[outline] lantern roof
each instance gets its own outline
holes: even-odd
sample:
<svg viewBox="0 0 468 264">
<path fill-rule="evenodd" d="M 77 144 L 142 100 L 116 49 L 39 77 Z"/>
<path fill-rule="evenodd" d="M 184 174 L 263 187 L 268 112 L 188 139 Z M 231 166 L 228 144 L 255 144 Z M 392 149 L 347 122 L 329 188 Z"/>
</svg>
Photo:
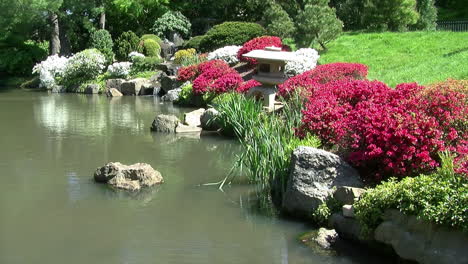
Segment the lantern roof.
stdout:
<svg viewBox="0 0 468 264">
<path fill-rule="evenodd" d="M 243 55 L 245 57 L 255 59 L 259 61 L 271 61 L 280 62 L 295 61 L 296 57 L 293 52 L 291 52 L 281 51 L 281 48 L 273 47 L 267 47 L 263 50 L 253 50 Z"/>
</svg>

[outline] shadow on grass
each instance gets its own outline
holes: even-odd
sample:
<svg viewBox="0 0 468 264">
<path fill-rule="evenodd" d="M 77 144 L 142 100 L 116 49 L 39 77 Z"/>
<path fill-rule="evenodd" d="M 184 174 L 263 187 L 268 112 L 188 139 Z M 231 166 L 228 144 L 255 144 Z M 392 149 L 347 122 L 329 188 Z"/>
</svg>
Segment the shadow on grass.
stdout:
<svg viewBox="0 0 468 264">
<path fill-rule="evenodd" d="M 466 48 L 462 48 L 451 52 L 443 55 L 443 57 L 450 57 L 457 54 L 465 52 L 468 52 L 468 47 L 464 47 Z"/>
</svg>

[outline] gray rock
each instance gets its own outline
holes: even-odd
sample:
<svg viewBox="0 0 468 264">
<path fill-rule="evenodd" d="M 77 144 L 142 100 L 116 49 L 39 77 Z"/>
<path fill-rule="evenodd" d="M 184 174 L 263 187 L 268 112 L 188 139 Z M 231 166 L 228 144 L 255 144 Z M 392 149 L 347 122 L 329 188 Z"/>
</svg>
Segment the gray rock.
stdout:
<svg viewBox="0 0 468 264">
<path fill-rule="evenodd" d="M 121 86 L 124 81 L 125 83 L 125 79 L 109 79 L 107 80 L 106 81 L 106 90 L 111 90 L 109 89 L 114 88 L 118 90 L 119 91 L 121 91 Z"/>
<path fill-rule="evenodd" d="M 176 128 L 180 122 L 180 121 L 176 116 L 170 115 L 165 115 L 161 114 L 157 116 L 156 117 L 153 122 L 151 128 L 152 131 L 158 132 L 171 133 L 175 133 L 176 129 Z"/>
<path fill-rule="evenodd" d="M 468 234 L 459 230 L 445 228 L 418 219 L 414 216 L 407 216 L 401 213 L 397 210 L 387 210 L 384 216 L 384 221 L 376 229 L 374 233 L 375 240 L 392 246 L 396 253 L 404 259 L 416 261 L 419 263 L 432 264 L 468 263 L 468 252 L 467 248 L 468 242 Z"/>
<path fill-rule="evenodd" d="M 216 109 L 212 108 L 208 108 L 210 109 L 205 110 L 203 114 L 201 115 L 200 120 L 201 126 L 204 130 L 211 131 L 216 131 L 220 129 L 221 128 L 219 124 L 216 122 L 215 117 L 216 117 L 220 114 L 219 113 Z"/>
<path fill-rule="evenodd" d="M 139 95 L 143 95 L 141 96 L 148 95 L 153 95 L 154 93 L 154 88 L 153 84 L 148 81 L 142 85 L 140 90 Z"/>
<path fill-rule="evenodd" d="M 149 164 L 139 163 L 131 165 L 124 165 L 118 162 L 110 162 L 104 166 L 97 169 L 94 174 L 94 178 L 96 182 L 106 183 L 117 188 L 123 189 L 131 191 L 137 191 L 144 187 L 149 187 L 158 184 L 163 183 L 163 179 L 160 173 L 152 168 Z"/>
<path fill-rule="evenodd" d="M 367 241 L 367 238 L 362 237 L 362 228 L 356 219 L 352 218 L 348 218 L 344 217 L 341 213 L 335 213 L 330 217 L 329 222 L 330 226 L 334 228 L 341 238 L 363 242 Z"/>
<path fill-rule="evenodd" d="M 204 108 L 200 108 L 200 109 L 195 110 L 184 114 L 184 124 L 190 126 L 197 127 L 201 125 L 201 117 L 205 110 Z"/>
<path fill-rule="evenodd" d="M 85 89 L 84 92 L 86 94 L 98 94 L 100 90 L 100 88 L 98 84 L 88 84 Z"/>
<path fill-rule="evenodd" d="M 332 247 L 338 239 L 338 235 L 335 230 L 331 229 L 331 230 L 324 228 L 320 228 L 317 233 L 316 238 L 315 236 L 314 240 L 318 245 L 324 249 L 331 249 Z"/>
<path fill-rule="evenodd" d="M 160 81 L 161 76 L 163 73 L 159 71 L 150 78 L 149 81 L 151 84 L 153 88 L 153 95 L 157 95 L 159 94 L 161 90 L 161 86 Z"/>
<path fill-rule="evenodd" d="M 199 134 L 202 130 L 202 128 L 200 127 L 194 126 L 190 126 L 182 124 L 179 123 L 176 128 L 175 131 L 177 133 L 197 133 Z"/>
<path fill-rule="evenodd" d="M 119 89 L 114 88 L 110 88 L 106 93 L 107 96 L 110 97 L 120 97 L 124 95 L 118 90 Z"/>
<path fill-rule="evenodd" d="M 357 188 L 345 186 L 342 186 L 337 188 L 335 192 L 333 193 L 333 197 L 338 201 L 343 204 L 354 204 L 366 190 L 361 188 Z"/>
<path fill-rule="evenodd" d="M 175 44 L 171 42 L 166 39 L 161 43 L 160 44 L 162 56 L 164 58 L 167 60 L 169 60 L 175 52 Z"/>
<path fill-rule="evenodd" d="M 363 185 L 359 178 L 358 174 L 354 169 L 338 156 L 332 153 L 322 150 L 310 147 L 304 147 L 300 146 L 292 153 L 290 172 L 286 190 L 283 196 L 282 207 L 285 212 L 303 217 L 310 217 L 315 210 L 333 193 L 333 188 L 343 186 L 360 187 Z"/>
<path fill-rule="evenodd" d="M 162 95 L 161 99 L 162 101 L 173 102 L 177 101 L 179 98 L 180 92 L 181 94 L 182 89 L 178 88 L 176 89 L 168 91 L 163 97 Z"/>
<path fill-rule="evenodd" d="M 52 88 L 51 92 L 54 93 L 66 93 L 66 88 L 64 86 L 58 85 L 54 85 Z"/>
<path fill-rule="evenodd" d="M 178 84 L 179 84 L 176 77 L 174 76 L 168 76 L 162 75 L 161 79 L 160 77 L 161 88 L 165 93 L 169 92 L 171 90 L 178 88 Z"/>
<path fill-rule="evenodd" d="M 354 210 L 354 209 L 353 205 L 343 205 L 342 208 L 342 213 L 344 217 L 353 218 L 355 217 Z"/>
<path fill-rule="evenodd" d="M 121 85 L 121 91 L 123 95 L 139 95 L 141 90 L 142 86 L 148 82 L 147 79 L 142 78 L 138 78 L 132 80 L 123 82 Z"/>
</svg>

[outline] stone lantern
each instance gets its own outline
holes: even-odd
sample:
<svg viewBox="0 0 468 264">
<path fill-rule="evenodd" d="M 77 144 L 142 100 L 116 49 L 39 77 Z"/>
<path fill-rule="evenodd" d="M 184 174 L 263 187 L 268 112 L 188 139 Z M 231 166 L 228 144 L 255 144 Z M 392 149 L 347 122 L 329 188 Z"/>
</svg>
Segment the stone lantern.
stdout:
<svg viewBox="0 0 468 264">
<path fill-rule="evenodd" d="M 248 93 L 249 96 L 262 97 L 264 101 L 264 106 L 270 111 L 275 110 L 275 99 L 278 85 L 284 82 L 287 78 L 284 72 L 285 65 L 289 61 L 294 61 L 296 56 L 291 52 L 281 51 L 281 48 L 273 47 L 268 47 L 263 50 L 254 50 L 243 55 L 245 57 L 255 59 L 258 61 L 257 68 L 257 74 L 253 76 L 253 79 L 261 83 L 262 85 L 258 87 L 251 88 Z"/>
</svg>

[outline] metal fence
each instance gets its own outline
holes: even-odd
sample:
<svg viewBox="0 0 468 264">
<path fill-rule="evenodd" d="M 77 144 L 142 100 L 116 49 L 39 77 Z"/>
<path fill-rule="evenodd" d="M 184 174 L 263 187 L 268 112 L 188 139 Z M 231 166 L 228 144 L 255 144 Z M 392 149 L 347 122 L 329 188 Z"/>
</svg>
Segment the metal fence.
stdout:
<svg viewBox="0 0 468 264">
<path fill-rule="evenodd" d="M 448 31 L 453 31 L 457 32 L 468 31 L 468 20 L 463 20 L 465 21 L 438 21 L 437 24 L 437 30 Z"/>
</svg>

